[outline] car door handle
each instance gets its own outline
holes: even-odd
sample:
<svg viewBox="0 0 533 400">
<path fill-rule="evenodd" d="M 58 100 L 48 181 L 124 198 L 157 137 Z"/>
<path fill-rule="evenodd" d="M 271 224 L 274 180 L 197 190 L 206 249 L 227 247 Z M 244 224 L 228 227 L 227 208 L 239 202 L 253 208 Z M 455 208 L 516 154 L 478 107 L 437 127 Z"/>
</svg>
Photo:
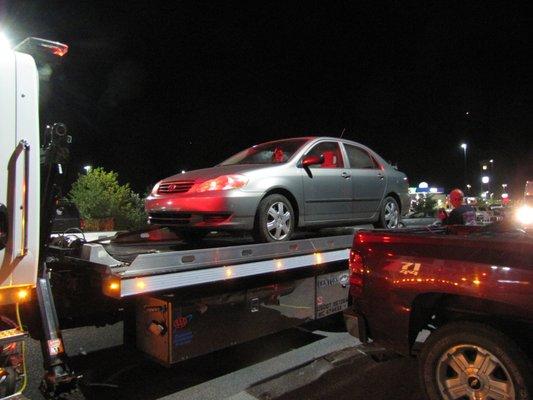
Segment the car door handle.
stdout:
<svg viewBox="0 0 533 400">
<path fill-rule="evenodd" d="M 346 172 L 342 172 L 341 175 L 342 178 L 347 179 L 351 178 L 351 175 L 350 174 Z"/>
<path fill-rule="evenodd" d="M 384 179 L 384 175 L 382 173 L 378 173 L 377 175 L 380 180 L 383 180 Z"/>
</svg>

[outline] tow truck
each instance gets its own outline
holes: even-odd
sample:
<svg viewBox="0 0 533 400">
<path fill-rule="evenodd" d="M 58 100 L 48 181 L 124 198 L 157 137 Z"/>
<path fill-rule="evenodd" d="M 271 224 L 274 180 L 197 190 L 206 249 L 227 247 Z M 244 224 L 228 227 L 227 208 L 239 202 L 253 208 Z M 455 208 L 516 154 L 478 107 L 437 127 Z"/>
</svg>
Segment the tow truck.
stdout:
<svg viewBox="0 0 533 400">
<path fill-rule="evenodd" d="M 63 123 L 50 123 L 40 130 L 39 99 L 39 70 L 50 70 L 68 51 L 67 44 L 29 37 L 13 50 L 3 50 L 0 59 L 0 322 L 0 399 L 20 398 L 28 378 L 24 363 L 24 341 L 29 337 L 40 340 L 44 363 L 44 373 L 40 389 L 45 398 L 83 398 L 78 376 L 70 367 L 63 343 L 61 327 L 104 324 L 124 320 L 126 341 L 159 363 L 169 366 L 180 361 L 340 312 L 347 307 L 349 282 L 347 262 L 352 241 L 352 234 L 300 239 L 283 243 L 249 244 L 218 243 L 209 248 L 184 248 L 158 231 L 131 232 L 92 242 L 68 234 L 51 239 L 50 229 L 55 211 L 57 187 L 68 162 L 69 148 L 72 139 Z"/>
</svg>

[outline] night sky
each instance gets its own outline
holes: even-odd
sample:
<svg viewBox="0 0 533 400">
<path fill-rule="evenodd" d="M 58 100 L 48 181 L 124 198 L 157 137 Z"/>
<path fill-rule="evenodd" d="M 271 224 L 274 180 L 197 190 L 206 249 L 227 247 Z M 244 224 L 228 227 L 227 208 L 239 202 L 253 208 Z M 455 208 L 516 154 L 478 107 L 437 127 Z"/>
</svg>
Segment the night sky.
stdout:
<svg viewBox="0 0 533 400">
<path fill-rule="evenodd" d="M 390 3 L 310 1 L 282 5 L 278 2 L 234 3 L 224 1 L 122 2 L 111 4 L 90 2 L 0 1 L 0 27 L 15 43 L 30 35 L 66 42 L 71 49 L 50 83 L 43 83 L 42 122 L 65 121 L 74 137 L 71 179 L 87 164 L 117 171 L 122 182 L 128 182 L 141 194 L 158 180 L 176 172 L 213 165 L 247 146 L 272 139 L 309 135 L 338 136 L 345 129 L 344 137 L 366 144 L 407 173 L 413 185 L 423 180 L 448 189 L 464 185 L 462 140 L 468 143 L 467 158 L 470 184 L 479 191 L 481 159 L 494 159 L 495 184 L 508 183 L 515 192 L 522 190 L 524 180 L 533 178 L 533 76 L 530 8 L 514 2 L 502 2 L 495 6 L 480 2 L 421 2 L 415 6 L 398 0 Z"/>
</svg>

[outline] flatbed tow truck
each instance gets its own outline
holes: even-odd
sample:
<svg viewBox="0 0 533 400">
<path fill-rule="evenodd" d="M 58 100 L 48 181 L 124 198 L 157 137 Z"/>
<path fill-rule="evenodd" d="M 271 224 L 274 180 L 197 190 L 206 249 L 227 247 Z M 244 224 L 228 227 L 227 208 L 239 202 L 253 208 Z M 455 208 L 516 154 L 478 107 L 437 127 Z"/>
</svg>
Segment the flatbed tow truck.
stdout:
<svg viewBox="0 0 533 400">
<path fill-rule="evenodd" d="M 120 234 L 108 239 L 89 242 L 67 233 L 51 240 L 50 229 L 55 209 L 55 189 L 68 160 L 68 149 L 71 139 L 64 125 L 57 123 L 46 126 L 42 135 L 39 126 L 39 67 L 52 65 L 68 51 L 67 45 L 30 37 L 14 50 L 3 50 L 0 60 L 0 328 L 0 399 L 21 398 L 27 377 L 24 361 L 24 340 L 29 336 L 41 341 L 44 364 L 41 392 L 47 398 L 84 398 L 76 372 L 71 370 L 62 339 L 61 328 L 88 325 L 103 325 L 124 319 L 125 341 L 160 363 L 169 366 L 180 361 L 341 312 L 348 304 L 349 275 L 347 262 L 352 241 L 352 234 L 310 238 L 278 243 L 229 245 L 191 249 L 179 247 L 174 239 L 161 236 L 161 230 Z"/>
</svg>

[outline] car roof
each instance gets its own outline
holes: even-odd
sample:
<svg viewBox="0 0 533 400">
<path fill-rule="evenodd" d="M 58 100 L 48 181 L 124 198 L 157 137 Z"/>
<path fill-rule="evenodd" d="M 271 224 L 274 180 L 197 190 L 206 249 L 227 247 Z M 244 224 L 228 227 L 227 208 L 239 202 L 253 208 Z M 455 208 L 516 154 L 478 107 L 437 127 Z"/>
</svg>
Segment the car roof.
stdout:
<svg viewBox="0 0 533 400">
<path fill-rule="evenodd" d="M 325 140 L 329 140 L 341 142 L 346 144 L 350 144 L 355 145 L 362 148 L 371 153 L 374 157 L 378 158 L 379 163 L 386 165 L 390 164 L 377 153 L 372 149 L 361 143 L 351 140 L 337 137 L 325 136 L 303 136 L 301 137 L 282 138 L 266 142 L 256 144 L 255 145 L 272 143 L 281 141 L 292 140 L 305 140 L 309 143 L 313 142 L 317 142 Z"/>
<path fill-rule="evenodd" d="M 282 138 L 266 142 L 260 143 L 261 144 L 271 143 L 276 142 L 288 140 L 298 140 L 315 141 L 328 140 L 337 141 L 345 143 L 354 144 L 367 148 L 369 148 L 368 147 L 361 143 L 351 140 L 337 137 L 325 136 L 301 136 L 303 137 L 298 137 Z"/>
</svg>

